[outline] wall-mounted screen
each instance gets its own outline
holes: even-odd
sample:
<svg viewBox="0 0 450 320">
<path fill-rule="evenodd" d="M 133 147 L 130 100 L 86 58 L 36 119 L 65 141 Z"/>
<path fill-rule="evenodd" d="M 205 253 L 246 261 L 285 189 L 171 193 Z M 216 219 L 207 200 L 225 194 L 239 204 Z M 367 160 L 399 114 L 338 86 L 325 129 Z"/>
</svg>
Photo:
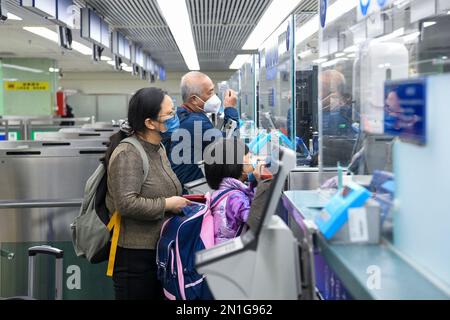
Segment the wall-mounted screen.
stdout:
<svg viewBox="0 0 450 320">
<path fill-rule="evenodd" d="M 105 47 L 110 48 L 110 39 L 109 24 L 104 21 L 102 21 L 101 26 L 101 44 Z"/>
<path fill-rule="evenodd" d="M 119 56 L 126 59 L 131 61 L 131 42 L 127 40 L 123 34 L 119 32 L 114 32 L 111 34 L 112 40 L 111 42 L 112 46 L 112 53 L 117 56 Z"/>
<path fill-rule="evenodd" d="M 131 44 L 126 38 L 124 42 L 125 48 L 125 52 L 124 57 L 129 60 L 131 60 Z"/>
<path fill-rule="evenodd" d="M 56 10 L 57 5 L 56 4 L 56 0 L 21 0 L 20 5 L 21 3 L 21 6 L 30 10 L 44 17 L 52 18 L 56 18 L 57 15 Z"/>
<path fill-rule="evenodd" d="M 81 36 L 103 47 L 110 47 L 110 38 L 109 25 L 94 11 L 88 8 L 81 8 Z"/>
<path fill-rule="evenodd" d="M 90 33 L 90 38 L 95 41 L 99 43 L 101 43 L 102 38 L 101 37 L 101 20 L 99 16 L 97 15 L 92 11 L 90 11 L 89 25 Z"/>
<path fill-rule="evenodd" d="M 57 21 L 67 27 L 72 28 L 74 27 L 74 5 L 73 0 L 58 0 L 57 3 Z"/>
<path fill-rule="evenodd" d="M 165 81 L 166 79 L 166 71 L 164 67 L 159 67 L 159 78 L 161 81 Z"/>
<path fill-rule="evenodd" d="M 147 70 L 150 74 L 154 74 L 154 65 L 155 65 L 154 61 L 150 58 L 148 60 L 147 66 Z"/>
<path fill-rule="evenodd" d="M 119 32 L 118 37 L 118 54 L 124 57 L 125 55 L 125 37 L 121 34 Z"/>
<path fill-rule="evenodd" d="M 135 63 L 141 67 L 144 68 L 145 64 L 144 63 L 144 53 L 142 49 L 143 48 L 139 48 L 137 46 L 135 50 L 136 54 L 136 58 Z"/>
</svg>

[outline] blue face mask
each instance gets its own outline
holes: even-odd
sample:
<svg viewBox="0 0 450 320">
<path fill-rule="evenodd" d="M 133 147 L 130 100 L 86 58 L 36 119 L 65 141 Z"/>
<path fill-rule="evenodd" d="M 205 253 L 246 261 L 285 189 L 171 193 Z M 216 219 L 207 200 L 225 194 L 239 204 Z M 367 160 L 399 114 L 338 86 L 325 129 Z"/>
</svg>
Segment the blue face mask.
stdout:
<svg viewBox="0 0 450 320">
<path fill-rule="evenodd" d="M 180 125 L 180 122 L 177 114 L 175 116 L 165 121 L 164 124 L 166 128 L 166 131 L 161 133 L 163 137 L 171 137 L 171 136 L 175 131 L 179 129 Z"/>
</svg>

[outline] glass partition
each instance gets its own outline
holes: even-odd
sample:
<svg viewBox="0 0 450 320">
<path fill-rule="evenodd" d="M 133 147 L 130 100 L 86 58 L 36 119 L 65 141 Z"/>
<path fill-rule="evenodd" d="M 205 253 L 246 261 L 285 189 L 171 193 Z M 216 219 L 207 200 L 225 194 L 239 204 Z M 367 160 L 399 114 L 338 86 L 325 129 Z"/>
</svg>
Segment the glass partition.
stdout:
<svg viewBox="0 0 450 320">
<path fill-rule="evenodd" d="M 240 70 L 241 80 L 240 103 L 241 109 L 241 129 L 240 134 L 242 139 L 249 141 L 255 137 L 256 121 L 256 63 L 257 55 L 252 55 L 246 63 L 242 66 Z"/>
<path fill-rule="evenodd" d="M 356 23 L 356 4 L 360 1 L 348 0 L 327 1 L 320 1 L 320 18 L 316 22 L 322 26 L 319 33 L 319 55 L 318 60 L 320 64 L 319 83 L 319 96 L 321 144 L 320 164 L 325 167 L 335 167 L 339 164 L 343 166 L 348 166 L 353 155 L 358 135 L 359 113 L 360 106 L 354 100 L 357 83 L 357 61 L 355 53 L 348 49 L 351 36 L 351 29 Z"/>
<path fill-rule="evenodd" d="M 321 11 L 316 20 L 319 30 L 319 96 L 321 143 L 322 152 L 320 162 L 323 167 L 335 166 L 339 163 L 360 174 L 371 174 L 376 170 L 392 171 L 391 151 L 392 137 L 388 128 L 395 117 L 395 93 L 384 91 L 387 81 L 411 78 L 450 71 L 450 35 L 448 31 L 450 27 L 450 1 L 440 0 L 367 1 L 349 0 L 332 0 L 319 2 Z"/>
<path fill-rule="evenodd" d="M 241 113 L 241 70 L 238 70 L 232 75 L 228 82 L 228 88 L 234 90 L 238 95 L 238 99 L 237 108 Z"/>
<path fill-rule="evenodd" d="M 311 161 L 303 161 L 303 164 L 313 167 L 318 167 L 319 137 L 318 106 L 318 91 L 319 55 L 318 30 L 317 13 L 313 13 L 303 12 L 295 16 L 296 25 L 295 40 L 296 45 L 295 52 L 296 65 L 295 69 L 296 77 L 296 86 L 295 90 L 296 100 L 296 106 L 295 110 L 296 114 L 296 133 L 299 143 L 303 143 L 304 155 L 310 155 Z"/>
<path fill-rule="evenodd" d="M 259 50 L 259 70 L 258 97 L 259 101 L 258 110 L 258 122 L 259 132 L 264 131 L 271 135 L 272 143 L 276 138 L 283 145 L 296 150 L 295 127 L 295 114 L 293 108 L 295 98 L 294 93 L 294 82 L 295 78 L 293 57 L 294 53 L 293 46 L 294 32 L 293 28 L 294 22 L 292 15 L 263 43 Z"/>
</svg>

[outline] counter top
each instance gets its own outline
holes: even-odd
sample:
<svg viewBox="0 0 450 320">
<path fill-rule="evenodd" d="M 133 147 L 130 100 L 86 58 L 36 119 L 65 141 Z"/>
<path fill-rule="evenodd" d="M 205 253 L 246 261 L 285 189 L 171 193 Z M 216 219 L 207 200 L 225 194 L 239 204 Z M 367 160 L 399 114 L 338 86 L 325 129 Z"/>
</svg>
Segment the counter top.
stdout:
<svg viewBox="0 0 450 320">
<path fill-rule="evenodd" d="M 316 238 L 319 249 L 329 265 L 339 277 L 352 296 L 356 299 L 399 300 L 438 299 L 450 299 L 450 296 L 441 290 L 416 269 L 398 255 L 393 247 L 386 241 L 379 245 L 365 245 L 361 244 L 341 245 L 329 243 L 319 233 Z M 283 196 L 285 206 L 294 219 L 313 220 L 319 212 L 331 195 L 326 193 L 320 193 L 316 191 L 286 191 Z M 378 283 L 375 275 L 380 274 Z"/>
</svg>

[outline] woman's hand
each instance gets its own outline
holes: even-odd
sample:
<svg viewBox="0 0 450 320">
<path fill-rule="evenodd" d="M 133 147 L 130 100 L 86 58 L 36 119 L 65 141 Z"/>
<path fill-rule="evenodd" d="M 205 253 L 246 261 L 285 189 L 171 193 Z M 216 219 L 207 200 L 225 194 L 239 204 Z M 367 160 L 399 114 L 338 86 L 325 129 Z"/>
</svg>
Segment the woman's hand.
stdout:
<svg viewBox="0 0 450 320">
<path fill-rule="evenodd" d="M 188 200 L 182 197 L 174 196 L 176 197 L 166 198 L 166 205 L 165 207 L 166 211 L 176 213 L 178 214 L 182 212 L 183 208 L 184 208 L 192 203 Z"/>
</svg>

